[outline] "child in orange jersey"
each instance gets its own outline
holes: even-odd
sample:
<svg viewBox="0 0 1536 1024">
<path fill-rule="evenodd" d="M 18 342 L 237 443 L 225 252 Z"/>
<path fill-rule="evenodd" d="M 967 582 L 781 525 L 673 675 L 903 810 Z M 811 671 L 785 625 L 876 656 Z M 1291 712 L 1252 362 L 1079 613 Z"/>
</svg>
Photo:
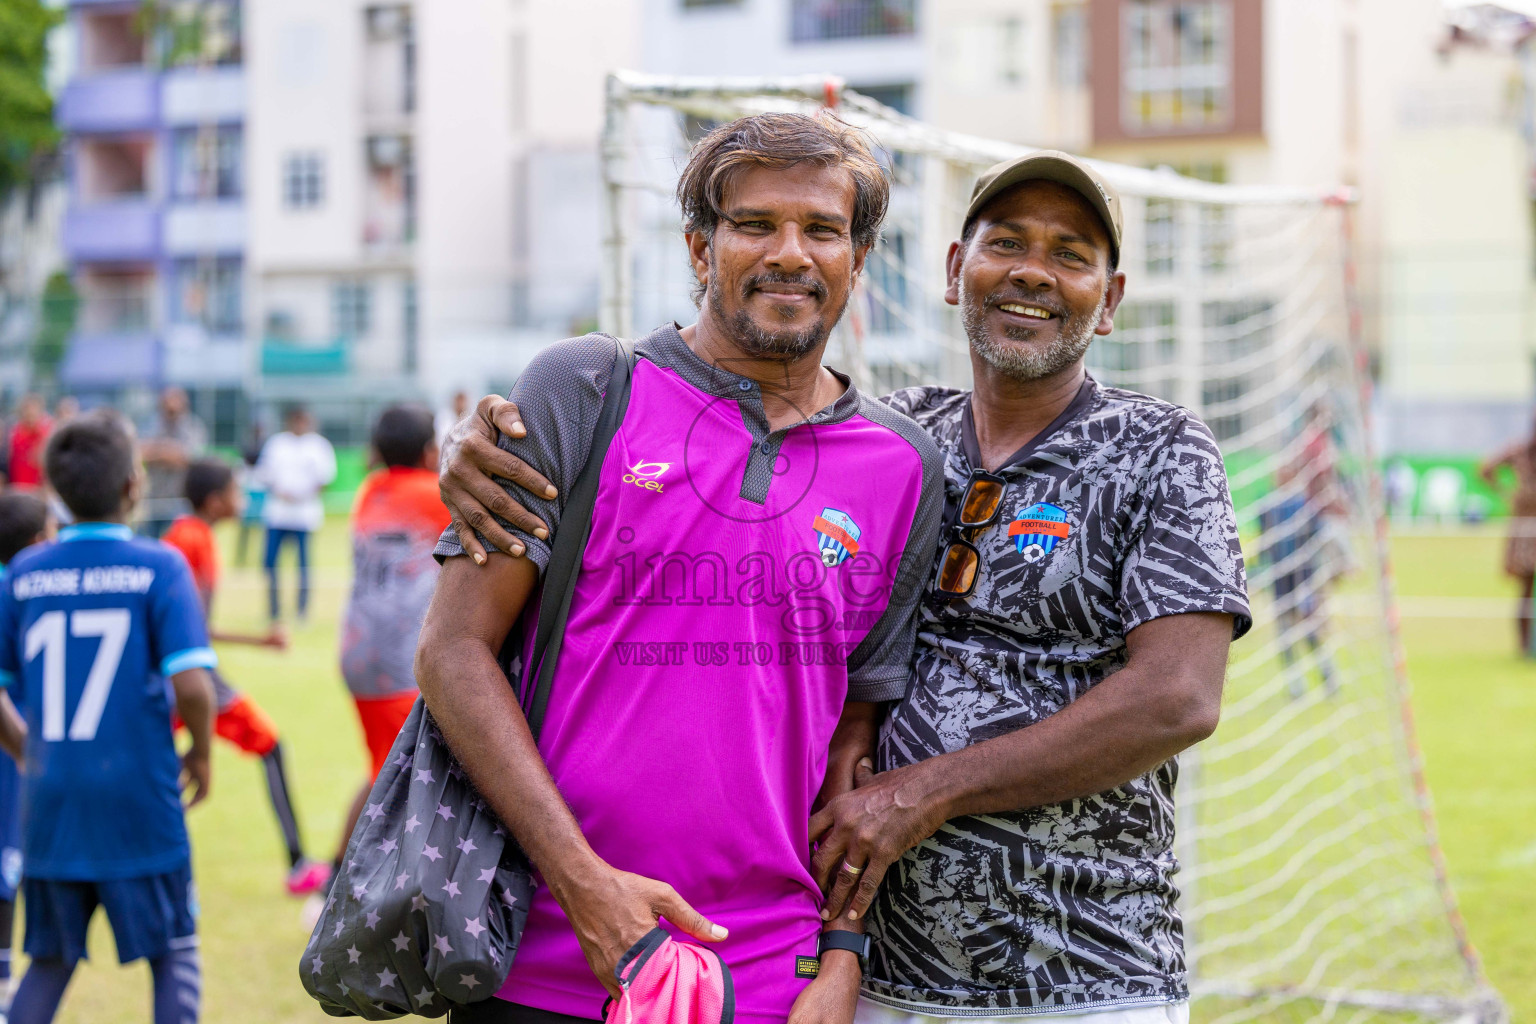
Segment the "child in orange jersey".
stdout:
<svg viewBox="0 0 1536 1024">
<path fill-rule="evenodd" d="M 329 866 L 305 858 L 277 731 L 269 716 L 249 697 L 234 690 L 216 669 L 211 670 L 217 703 L 216 734 L 262 761 L 272 804 L 287 850 L 291 868 L 286 883 L 289 893 L 300 896 L 315 891 L 329 882 Z M 240 498 L 231 469 L 218 460 L 199 460 L 189 464 L 184 492 L 194 512 L 174 521 L 161 539 L 181 552 L 190 567 L 206 612 L 209 616 L 221 569 L 212 525 L 240 514 Z M 276 627 L 264 637 L 214 631 L 210 622 L 209 637 L 216 642 L 247 644 L 286 650 L 287 636 Z"/>
<path fill-rule="evenodd" d="M 371 434 L 374 457 L 383 466 L 366 477 L 356 496 L 352 517 L 354 576 L 342 632 L 342 673 L 354 700 L 371 760 L 371 775 L 354 801 L 342 839 L 342 851 L 370 788 L 419 693 L 414 675 L 414 651 L 439 570 L 431 552 L 451 518 L 439 497 L 436 470 L 438 452 L 432 413 L 423 407 L 400 405 L 384 410 Z"/>
</svg>

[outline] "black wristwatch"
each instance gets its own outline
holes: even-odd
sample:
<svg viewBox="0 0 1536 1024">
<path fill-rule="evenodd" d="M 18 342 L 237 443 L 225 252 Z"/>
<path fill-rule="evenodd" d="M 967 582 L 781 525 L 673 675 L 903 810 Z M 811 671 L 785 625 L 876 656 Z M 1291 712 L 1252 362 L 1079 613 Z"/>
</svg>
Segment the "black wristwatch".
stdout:
<svg viewBox="0 0 1536 1024">
<path fill-rule="evenodd" d="M 858 958 L 861 969 L 866 966 L 871 950 L 871 937 L 867 934 L 860 934 L 844 930 L 831 930 L 821 932 L 818 947 L 818 959 L 830 950 L 844 950 L 855 953 Z"/>
</svg>

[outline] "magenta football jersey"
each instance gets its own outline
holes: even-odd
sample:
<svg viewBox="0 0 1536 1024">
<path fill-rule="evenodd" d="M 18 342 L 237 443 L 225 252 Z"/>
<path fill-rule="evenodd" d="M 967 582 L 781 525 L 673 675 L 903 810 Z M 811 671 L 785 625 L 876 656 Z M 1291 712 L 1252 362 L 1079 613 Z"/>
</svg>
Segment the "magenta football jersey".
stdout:
<svg viewBox="0 0 1536 1024">
<path fill-rule="evenodd" d="M 597 854 L 616 867 L 668 882 L 695 908 L 731 932 L 716 948 L 733 973 L 738 1014 L 783 1020 L 804 985 L 795 958 L 816 955 L 821 897 L 809 871 L 808 818 L 825 774 L 829 743 L 845 701 L 895 701 L 906 691 L 919 593 L 928 582 L 942 511 L 942 470 L 935 444 L 911 421 L 849 387 L 840 399 L 784 430 L 768 430 L 758 383 L 704 363 L 669 325 L 640 342 L 628 413 L 605 457 L 592 524 L 539 745 L 553 777 Z M 613 340 L 593 335 L 560 343 L 540 353 L 512 391 L 529 429 L 529 438 L 503 443 L 567 491 L 582 466 L 613 360 Z M 606 993 L 591 972 L 559 905 L 540 888 L 502 998 L 563 1014 L 599 1018 Z M 517 497 L 558 528 L 559 506 L 517 491 Z M 548 543 L 525 535 L 531 558 L 547 565 Z M 450 530 L 438 548 L 442 556 L 461 553 Z"/>
</svg>

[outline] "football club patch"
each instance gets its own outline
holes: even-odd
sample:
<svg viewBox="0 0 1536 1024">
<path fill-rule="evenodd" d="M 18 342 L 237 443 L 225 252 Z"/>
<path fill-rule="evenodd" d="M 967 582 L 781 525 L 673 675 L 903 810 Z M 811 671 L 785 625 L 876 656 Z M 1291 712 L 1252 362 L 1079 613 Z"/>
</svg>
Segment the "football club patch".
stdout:
<svg viewBox="0 0 1536 1024">
<path fill-rule="evenodd" d="M 838 566 L 858 553 L 861 530 L 846 513 L 832 508 L 824 508 L 813 523 L 823 564 L 829 568 Z"/>
<path fill-rule="evenodd" d="M 1020 554 L 1030 563 L 1038 562 L 1047 556 L 1059 542 L 1069 536 L 1070 528 L 1065 511 L 1051 503 L 1037 503 L 1023 510 L 1017 519 L 1010 524 L 1008 532 Z"/>
</svg>

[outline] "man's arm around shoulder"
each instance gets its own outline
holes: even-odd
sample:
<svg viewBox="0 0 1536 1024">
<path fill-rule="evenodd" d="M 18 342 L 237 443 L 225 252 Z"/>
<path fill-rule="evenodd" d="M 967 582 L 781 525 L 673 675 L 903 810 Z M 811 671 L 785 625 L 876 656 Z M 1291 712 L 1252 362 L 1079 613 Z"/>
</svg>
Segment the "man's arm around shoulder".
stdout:
<svg viewBox="0 0 1536 1024">
<path fill-rule="evenodd" d="M 534 562 L 493 552 L 483 568 L 461 555 L 446 560 L 424 623 L 416 658 L 416 677 L 424 698 L 448 744 L 479 792 L 521 845 L 569 919 L 593 974 L 611 992 L 618 993 L 613 968 L 628 949 L 655 926 L 660 916 L 698 940 L 711 941 L 725 937 L 725 930 L 703 919 L 670 885 L 613 868 L 593 851 L 546 768 L 516 695 L 498 664 L 498 652 L 537 584 L 539 572 Z"/>
<path fill-rule="evenodd" d="M 1127 633 L 1128 664 L 1056 714 L 1014 732 L 872 777 L 869 784 L 835 799 L 811 818 L 811 837 L 820 841 L 812 873 L 821 878 L 843 861 L 863 869 L 847 909 L 857 919 L 868 909 L 887 867 L 954 817 L 1025 809 L 1090 796 L 1138 778 L 1216 730 L 1234 619 L 1230 614 L 1198 612 L 1160 617 Z M 851 886 L 834 889 L 825 909 L 832 915 L 843 913 L 843 897 Z"/>
</svg>

